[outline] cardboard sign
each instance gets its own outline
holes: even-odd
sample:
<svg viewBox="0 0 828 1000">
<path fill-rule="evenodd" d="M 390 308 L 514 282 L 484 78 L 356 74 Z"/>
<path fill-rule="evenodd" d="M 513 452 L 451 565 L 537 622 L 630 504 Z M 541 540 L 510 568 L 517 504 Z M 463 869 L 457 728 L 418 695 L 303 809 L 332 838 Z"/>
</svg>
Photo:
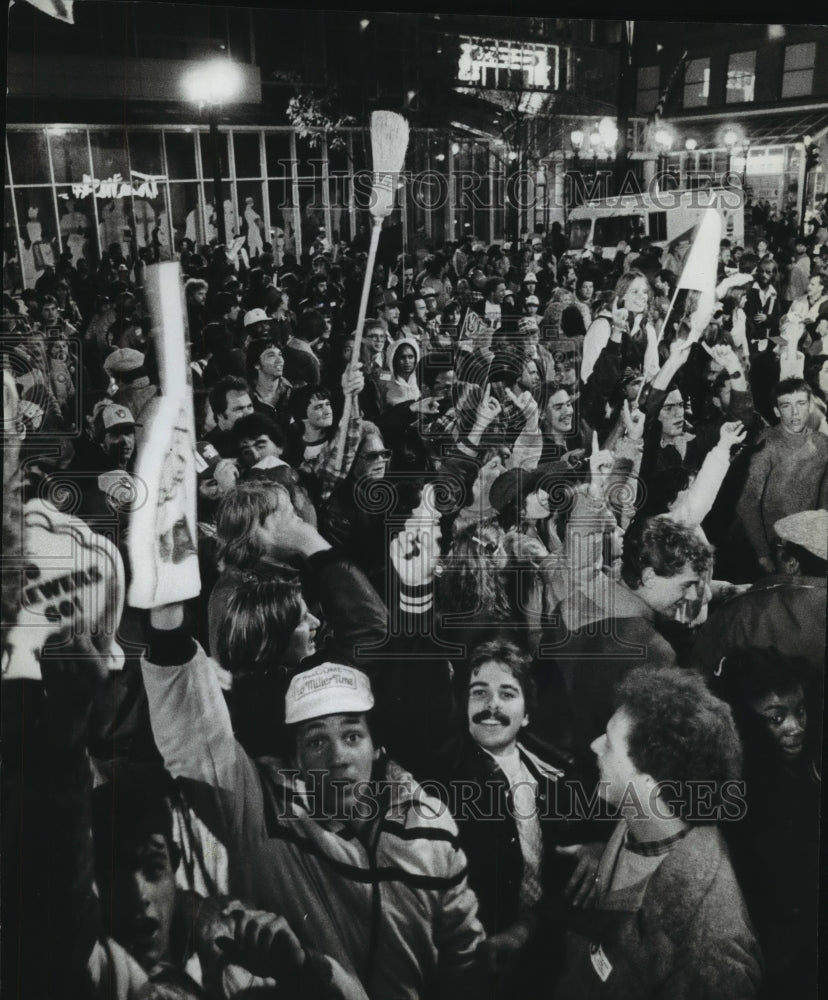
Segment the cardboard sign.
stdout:
<svg viewBox="0 0 828 1000">
<path fill-rule="evenodd" d="M 132 574 L 128 598 L 132 607 L 149 608 L 187 600 L 200 594 L 200 578 L 197 551 L 197 528 L 196 511 L 197 489 L 196 445 L 191 381 L 185 327 L 182 284 L 179 263 L 171 262 L 146 267 L 145 283 L 158 355 L 161 394 L 156 407 L 146 426 L 136 461 L 135 476 L 146 488 L 146 502 L 135 506 L 130 518 L 129 549 Z"/>
<path fill-rule="evenodd" d="M 2 660 L 3 679 L 41 679 L 39 655 L 47 639 L 67 627 L 75 634 L 89 635 L 100 654 L 108 660 L 109 669 L 121 669 L 124 655 L 114 639 L 124 604 L 124 568 L 118 548 L 105 537 L 94 532 L 80 519 L 61 512 L 43 500 L 33 499 L 24 506 L 22 554 L 19 564 L 21 606 L 14 624 L 7 634 Z"/>
</svg>

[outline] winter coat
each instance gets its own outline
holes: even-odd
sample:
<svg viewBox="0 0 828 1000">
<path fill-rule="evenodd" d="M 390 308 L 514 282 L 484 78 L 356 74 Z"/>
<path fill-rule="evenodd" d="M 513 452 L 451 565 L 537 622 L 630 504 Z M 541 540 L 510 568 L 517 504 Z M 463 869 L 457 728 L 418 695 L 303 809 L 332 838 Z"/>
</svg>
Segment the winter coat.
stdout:
<svg viewBox="0 0 828 1000">
<path fill-rule="evenodd" d="M 387 795 L 375 800 L 378 808 L 365 838 L 336 831 L 312 815 L 312 802 L 294 770 L 284 769 L 274 757 L 252 761 L 236 742 L 213 664 L 182 629 L 151 634 L 150 657 L 142 663 L 155 739 L 169 772 L 181 781 L 195 811 L 202 813 L 229 850 L 231 890 L 251 905 L 284 915 L 303 945 L 321 950 L 358 978 L 374 1000 L 432 997 L 439 986 L 462 991 L 474 970 L 474 953 L 484 936 L 477 914 L 477 902 L 466 878 L 466 859 L 458 844 L 456 826 L 446 809 L 399 769 L 388 773 Z"/>
<path fill-rule="evenodd" d="M 608 883 L 626 834 L 626 822 L 621 822 L 610 840 L 599 865 L 599 894 L 595 907 L 573 912 L 563 975 L 552 1000 L 746 1000 L 760 996 L 760 956 L 722 836 L 714 826 L 695 826 L 671 849 L 649 880 L 615 892 L 600 888 Z"/>
<path fill-rule="evenodd" d="M 808 429 L 796 434 L 788 432 L 780 425 L 770 429 L 759 438 L 756 450 L 751 459 L 748 477 L 737 509 L 757 557 L 770 558 L 774 545 L 774 526 L 777 520 L 797 512 L 828 507 L 828 437 Z"/>
</svg>

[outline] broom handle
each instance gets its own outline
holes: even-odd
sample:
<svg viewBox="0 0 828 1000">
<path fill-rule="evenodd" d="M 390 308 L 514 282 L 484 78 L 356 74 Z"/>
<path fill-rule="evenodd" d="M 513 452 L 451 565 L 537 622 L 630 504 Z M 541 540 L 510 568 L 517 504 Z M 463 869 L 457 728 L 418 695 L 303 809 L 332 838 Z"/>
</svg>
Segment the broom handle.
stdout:
<svg viewBox="0 0 828 1000">
<path fill-rule="evenodd" d="M 351 360 L 349 367 L 354 368 L 359 364 L 359 356 L 364 325 L 366 317 L 374 267 L 378 249 L 379 238 L 383 220 L 374 217 L 368 256 L 364 278 L 357 323 L 352 351 Z M 341 463 L 352 406 L 352 395 L 347 395 L 344 400 L 343 412 L 340 422 L 340 429 L 337 450 L 337 458 Z"/>
</svg>

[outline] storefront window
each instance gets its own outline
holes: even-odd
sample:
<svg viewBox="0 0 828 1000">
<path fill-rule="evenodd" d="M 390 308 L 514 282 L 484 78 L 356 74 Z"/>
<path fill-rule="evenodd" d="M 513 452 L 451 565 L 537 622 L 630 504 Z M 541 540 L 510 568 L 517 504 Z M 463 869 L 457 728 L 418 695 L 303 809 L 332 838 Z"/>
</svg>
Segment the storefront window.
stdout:
<svg viewBox="0 0 828 1000">
<path fill-rule="evenodd" d="M 262 174 L 260 151 L 260 138 L 257 132 L 237 132 L 233 134 L 235 168 L 236 178 L 260 178 Z"/>
<path fill-rule="evenodd" d="M 267 172 L 269 177 L 291 177 L 291 159 L 290 136 L 287 132 L 266 134 L 265 141 Z"/>
<path fill-rule="evenodd" d="M 14 219 L 11 193 L 8 187 L 4 193 L 3 273 L 3 286 L 7 293 L 12 294 L 23 287 L 23 281 L 20 266 L 19 251 L 15 224 Z"/>
<path fill-rule="evenodd" d="M 93 131 L 89 134 L 92 151 L 93 174 L 95 178 L 102 181 L 120 174 L 125 180 L 129 180 L 129 163 L 126 150 L 125 135 L 124 131 Z"/>
<path fill-rule="evenodd" d="M 86 130 L 48 129 L 55 183 L 81 184 L 85 175 L 92 175 L 88 138 Z"/>
<path fill-rule="evenodd" d="M 164 174 L 163 163 L 161 151 L 161 137 L 159 132 L 139 131 L 130 131 L 128 139 L 131 169 L 146 175 L 160 176 Z"/>
<path fill-rule="evenodd" d="M 273 244 L 277 264 L 281 267 L 281 255 L 286 252 L 295 253 L 296 249 L 295 232 L 295 220 L 294 211 L 292 206 L 291 185 L 289 180 L 268 180 L 269 214 L 269 239 Z"/>
<path fill-rule="evenodd" d="M 245 248 L 251 261 L 255 259 L 262 252 L 264 243 L 269 241 L 269 235 L 266 229 L 263 211 L 263 186 L 261 182 L 248 182 L 237 182 L 237 194 L 239 214 L 239 235 L 245 237 Z"/>
<path fill-rule="evenodd" d="M 167 169 L 170 180 L 195 180 L 197 176 L 194 140 L 194 133 L 165 131 L 164 136 L 164 142 L 166 147 Z"/>
<path fill-rule="evenodd" d="M 197 247 L 202 247 L 216 236 L 215 218 L 212 206 L 205 203 L 199 183 L 170 183 L 170 196 L 172 219 L 172 229 L 170 236 L 176 252 L 180 250 L 181 240 L 186 237 Z"/>
<path fill-rule="evenodd" d="M 13 183 L 19 186 L 46 183 L 50 183 L 48 153 L 45 134 L 42 130 L 37 132 L 9 132 L 7 136 Z"/>
<path fill-rule="evenodd" d="M 57 240 L 57 231 L 54 212 L 53 192 L 51 188 L 15 189 L 15 200 L 20 227 L 21 245 L 21 269 L 25 287 L 32 287 L 48 266 L 54 267 L 60 252 Z"/>
<path fill-rule="evenodd" d="M 93 198 L 91 194 L 81 198 L 77 198 L 71 187 L 58 187 L 59 230 L 61 250 L 71 253 L 72 267 L 76 266 L 79 260 L 84 259 L 91 263 L 96 256 L 95 225 Z"/>
</svg>

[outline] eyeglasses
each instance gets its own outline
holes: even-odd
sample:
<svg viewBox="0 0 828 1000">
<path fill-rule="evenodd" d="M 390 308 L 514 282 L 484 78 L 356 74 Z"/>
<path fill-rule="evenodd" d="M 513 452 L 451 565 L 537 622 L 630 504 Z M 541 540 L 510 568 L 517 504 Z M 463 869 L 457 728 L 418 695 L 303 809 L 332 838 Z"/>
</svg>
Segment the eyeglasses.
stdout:
<svg viewBox="0 0 828 1000">
<path fill-rule="evenodd" d="M 362 457 L 369 461 L 373 461 L 382 460 L 386 461 L 390 459 L 392 452 L 386 448 L 382 450 L 365 452 L 362 453 Z"/>
</svg>

